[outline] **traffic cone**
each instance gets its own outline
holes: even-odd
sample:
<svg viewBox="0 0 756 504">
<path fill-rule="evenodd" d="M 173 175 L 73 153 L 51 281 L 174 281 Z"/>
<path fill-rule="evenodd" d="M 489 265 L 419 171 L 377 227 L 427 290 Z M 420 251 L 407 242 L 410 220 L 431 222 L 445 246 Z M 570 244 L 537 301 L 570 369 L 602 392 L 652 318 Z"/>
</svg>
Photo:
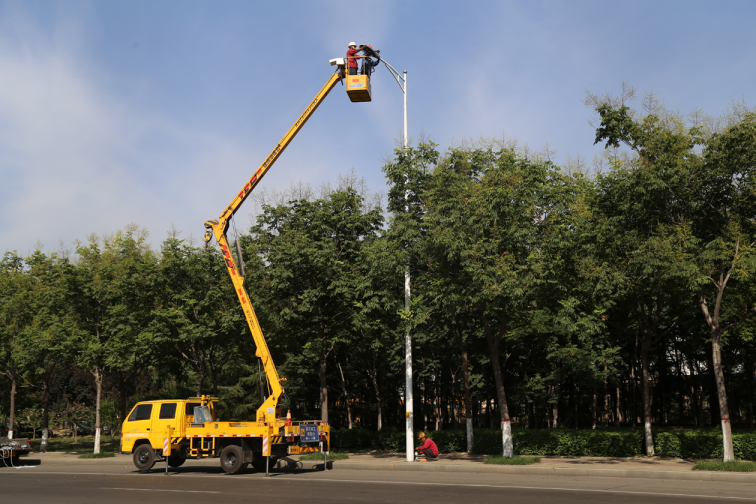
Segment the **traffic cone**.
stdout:
<svg viewBox="0 0 756 504">
<path fill-rule="evenodd" d="M 285 423 L 286 426 L 291 426 L 291 411 L 289 410 L 287 410 L 287 415 Z"/>
</svg>

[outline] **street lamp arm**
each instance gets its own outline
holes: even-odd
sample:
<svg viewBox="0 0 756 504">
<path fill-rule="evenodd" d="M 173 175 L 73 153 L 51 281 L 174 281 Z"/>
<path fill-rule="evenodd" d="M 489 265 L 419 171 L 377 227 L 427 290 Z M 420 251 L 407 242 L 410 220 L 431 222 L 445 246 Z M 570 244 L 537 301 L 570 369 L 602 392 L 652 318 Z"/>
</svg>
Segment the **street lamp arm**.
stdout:
<svg viewBox="0 0 756 504">
<path fill-rule="evenodd" d="M 386 61 L 382 59 L 382 61 L 395 79 L 400 87 L 403 93 L 407 91 L 403 83 L 406 83 L 406 79 L 391 65 Z"/>
</svg>

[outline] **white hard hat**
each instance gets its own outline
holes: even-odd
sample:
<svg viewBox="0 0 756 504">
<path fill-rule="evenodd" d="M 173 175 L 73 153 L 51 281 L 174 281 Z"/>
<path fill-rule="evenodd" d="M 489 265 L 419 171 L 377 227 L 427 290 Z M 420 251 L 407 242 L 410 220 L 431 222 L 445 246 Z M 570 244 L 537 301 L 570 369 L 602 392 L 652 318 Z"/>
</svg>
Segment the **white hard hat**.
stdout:
<svg viewBox="0 0 756 504">
<path fill-rule="evenodd" d="M 350 42 L 348 45 L 348 47 L 355 46 L 356 46 L 356 43 L 354 42 Z"/>
</svg>

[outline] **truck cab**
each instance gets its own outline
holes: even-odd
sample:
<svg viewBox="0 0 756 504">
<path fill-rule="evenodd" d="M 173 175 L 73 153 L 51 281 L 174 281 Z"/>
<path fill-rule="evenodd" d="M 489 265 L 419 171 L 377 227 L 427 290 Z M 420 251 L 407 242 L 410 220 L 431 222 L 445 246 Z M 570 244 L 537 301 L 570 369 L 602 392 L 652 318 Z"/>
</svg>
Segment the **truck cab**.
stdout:
<svg viewBox="0 0 756 504">
<path fill-rule="evenodd" d="M 174 429 L 173 437 L 183 437 L 185 433 L 185 428 L 188 423 L 194 422 L 194 408 L 200 406 L 200 401 L 186 400 L 168 400 L 166 401 L 149 401 L 137 403 L 127 417 L 122 428 L 122 452 L 132 453 L 136 447 L 142 444 L 148 444 L 154 449 L 162 449 L 166 429 L 170 427 Z"/>
</svg>

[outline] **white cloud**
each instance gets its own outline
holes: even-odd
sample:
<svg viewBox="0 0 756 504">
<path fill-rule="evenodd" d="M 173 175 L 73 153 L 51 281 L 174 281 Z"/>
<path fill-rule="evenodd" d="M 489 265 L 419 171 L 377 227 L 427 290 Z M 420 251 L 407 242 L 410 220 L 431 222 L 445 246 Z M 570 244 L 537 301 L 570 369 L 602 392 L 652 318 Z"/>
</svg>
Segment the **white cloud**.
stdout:
<svg viewBox="0 0 756 504">
<path fill-rule="evenodd" d="M 219 137 L 188 128 L 109 91 L 99 84 L 73 41 L 47 38 L 28 25 L 16 26 L 15 37 L 0 34 L 0 139 L 0 209 L 4 222 L 0 232 L 0 249 L 25 251 L 39 239 L 52 249 L 60 240 L 84 239 L 91 232 L 111 232 L 133 221 L 161 234 L 175 221 L 179 227 L 190 224 L 197 235 L 201 233 L 204 220 L 212 217 L 225 201 L 210 194 L 208 205 L 208 177 L 221 166 L 247 166 L 251 155 Z M 207 215 L 199 215 L 202 207 L 214 209 Z"/>
</svg>

